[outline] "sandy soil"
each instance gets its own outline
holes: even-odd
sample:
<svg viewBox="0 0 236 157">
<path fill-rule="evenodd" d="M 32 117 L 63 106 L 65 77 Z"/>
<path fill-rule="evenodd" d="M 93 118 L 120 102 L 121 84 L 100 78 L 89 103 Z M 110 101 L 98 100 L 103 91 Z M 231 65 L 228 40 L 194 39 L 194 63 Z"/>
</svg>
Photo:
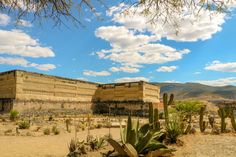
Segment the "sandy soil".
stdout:
<svg viewBox="0 0 236 157">
<path fill-rule="evenodd" d="M 0 136 L 0 156 L 3 157 L 13 157 L 11 156 L 18 157 L 64 157 L 68 152 L 67 146 L 70 140 L 70 139 L 74 137 L 73 133 L 64 134 L 56 136 L 55 135 L 34 137 L 28 136 Z M 184 141 L 184 146 L 176 147 L 178 146 L 172 146 L 178 150 L 174 153 L 176 157 L 235 157 L 236 151 L 236 135 L 229 134 L 217 135 L 205 135 L 198 133 L 195 135 L 188 135 L 181 137 L 181 140 Z M 108 134 L 108 129 L 104 128 L 105 129 L 96 129 L 91 131 L 91 134 L 98 136 L 102 136 Z M 119 128 L 112 128 L 111 131 L 113 138 L 119 139 Z M 86 138 L 87 132 L 83 131 L 78 133 L 78 137 L 82 140 Z M 99 152 L 93 152 L 87 155 L 91 157 L 101 156 Z"/>
<path fill-rule="evenodd" d="M 0 156 L 3 157 L 57 157 L 65 157 L 68 152 L 68 145 L 72 137 L 73 138 L 74 137 L 74 133 L 69 133 L 65 134 L 56 135 L 42 136 L 37 137 L 27 136 L 0 136 Z M 109 132 L 107 128 L 101 128 L 103 129 L 99 129 L 91 130 L 91 134 L 95 137 L 103 136 L 108 134 Z M 120 134 L 119 129 L 117 128 L 111 128 L 111 134 L 113 138 L 118 139 Z M 85 140 L 87 135 L 87 131 L 80 131 L 82 132 L 78 132 L 77 136 L 81 140 Z"/>
<path fill-rule="evenodd" d="M 181 137 L 181 140 L 185 142 L 183 147 L 174 147 L 178 150 L 174 154 L 178 157 L 235 157 L 236 155 L 236 135 L 229 134 L 213 135 L 204 135 L 199 133 L 195 135 L 189 135 Z"/>
</svg>

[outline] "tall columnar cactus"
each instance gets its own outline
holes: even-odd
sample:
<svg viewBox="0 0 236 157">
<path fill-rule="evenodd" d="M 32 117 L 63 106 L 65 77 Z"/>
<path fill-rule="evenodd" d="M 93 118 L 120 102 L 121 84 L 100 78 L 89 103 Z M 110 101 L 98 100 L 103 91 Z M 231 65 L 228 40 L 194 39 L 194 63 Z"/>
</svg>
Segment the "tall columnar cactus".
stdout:
<svg viewBox="0 0 236 157">
<path fill-rule="evenodd" d="M 230 116 L 232 126 L 235 131 L 236 131 L 236 124 L 234 115 L 234 111 L 235 110 L 231 109 L 229 111 L 229 118 Z"/>
<path fill-rule="evenodd" d="M 158 130 L 160 129 L 160 124 L 159 119 L 158 110 L 156 107 L 154 110 L 153 105 L 154 104 L 149 104 L 149 124 L 151 128 L 151 129 Z"/>
<path fill-rule="evenodd" d="M 222 134 L 224 131 L 225 133 L 226 127 L 225 117 L 226 119 L 228 115 L 224 108 L 219 108 L 218 113 L 219 117 L 220 115 L 221 121 L 221 130 Z"/>
<path fill-rule="evenodd" d="M 165 122 L 166 126 L 168 126 L 169 122 L 168 107 L 168 106 L 173 104 L 174 99 L 174 95 L 172 94 L 171 93 L 170 97 L 168 101 L 168 95 L 169 94 L 165 93 L 163 95 L 163 102 L 164 108 Z"/>
<path fill-rule="evenodd" d="M 212 129 L 214 128 L 214 126 L 215 118 L 212 116 L 210 116 L 208 117 L 209 123 Z"/>
<path fill-rule="evenodd" d="M 200 117 L 199 124 L 201 133 L 202 132 L 204 132 L 207 126 L 207 122 L 205 121 L 204 120 L 204 113 L 206 109 L 206 106 L 202 106 L 200 109 Z"/>
<path fill-rule="evenodd" d="M 155 130 L 159 130 L 160 128 L 159 115 L 158 110 L 156 107 L 154 110 L 154 128 Z"/>
<path fill-rule="evenodd" d="M 149 123 L 152 124 L 153 124 L 154 119 L 153 116 L 154 112 L 153 114 L 153 104 L 151 102 L 149 105 Z"/>
</svg>

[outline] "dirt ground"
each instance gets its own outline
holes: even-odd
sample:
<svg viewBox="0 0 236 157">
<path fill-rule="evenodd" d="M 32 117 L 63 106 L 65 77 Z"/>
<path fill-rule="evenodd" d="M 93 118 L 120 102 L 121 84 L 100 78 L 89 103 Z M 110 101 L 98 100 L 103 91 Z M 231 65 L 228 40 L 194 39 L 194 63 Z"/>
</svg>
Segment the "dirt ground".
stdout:
<svg viewBox="0 0 236 157">
<path fill-rule="evenodd" d="M 33 125 L 29 128 L 31 129 L 19 130 L 19 134 L 16 134 L 16 122 L 12 122 L 8 120 L 0 122 L 0 157 L 65 157 L 68 153 L 68 145 L 71 139 L 75 137 L 75 127 L 71 125 L 71 132 L 66 131 L 65 119 L 55 118 L 53 121 L 43 120 L 40 118 L 33 120 Z M 236 133 L 219 134 L 221 135 L 202 134 L 198 132 L 193 135 L 185 135 L 180 138 L 185 144 L 182 146 L 171 145 L 178 151 L 174 153 L 176 157 L 236 157 Z M 111 126 L 119 126 L 116 128 L 110 128 L 111 136 L 115 139 L 120 139 L 120 133 L 119 124 L 120 119 L 114 118 L 112 120 Z M 101 137 L 109 134 L 109 128 L 103 127 L 90 130 L 90 134 L 94 137 Z M 55 136 L 52 132 L 50 135 L 44 135 L 43 130 L 46 128 L 51 128 L 56 125 L 60 130 L 60 134 Z M 84 131 L 80 129 L 77 133 L 77 137 L 80 141 L 86 139 L 87 135 L 87 127 Z M 105 117 L 101 117 L 92 119 L 93 125 L 98 124 L 102 124 L 106 127 L 106 121 L 102 120 Z M 100 152 L 90 152 L 87 156 L 90 157 L 98 157 L 102 156 Z M 108 152 L 108 150 L 112 150 L 111 146 L 106 146 L 101 152 Z M 76 122 L 85 118 L 78 118 Z"/>
<path fill-rule="evenodd" d="M 207 134 L 209 135 L 204 135 L 200 133 L 195 134 L 197 135 L 188 135 L 181 137 L 181 140 L 184 141 L 184 146 L 178 147 L 174 147 L 178 149 L 175 153 L 176 157 L 235 157 L 236 155 L 236 135 L 230 134 L 213 135 Z"/>
<path fill-rule="evenodd" d="M 71 139 L 75 136 L 74 133 L 70 133 L 66 134 L 55 135 L 43 136 L 34 137 L 30 136 L 0 136 L 0 157 L 54 157 L 65 157 L 68 152 L 68 145 Z M 95 136 L 100 137 L 108 134 L 109 132 L 110 131 L 106 128 L 101 128 L 103 129 L 99 129 L 91 130 L 91 134 Z M 120 134 L 120 130 L 117 128 L 111 128 L 111 133 L 112 137 L 118 139 Z M 77 137 L 81 140 L 85 140 L 87 135 L 87 131 L 82 131 L 77 133 Z M 98 154 L 94 156 L 101 156 L 100 153 L 95 153 Z"/>
<path fill-rule="evenodd" d="M 3 157 L 13 157 L 11 156 L 18 157 L 64 157 L 68 152 L 68 144 L 70 139 L 74 137 L 73 133 L 67 133 L 69 134 L 64 134 L 56 136 L 55 135 L 34 137 L 30 136 L 0 136 L 0 156 Z M 173 146 L 178 150 L 174 153 L 176 157 L 235 157 L 236 151 L 236 135 L 231 134 L 215 135 L 205 135 L 198 133 L 194 135 L 188 135 L 181 137 L 181 140 L 184 141 L 184 146 Z M 103 128 L 101 129 L 96 129 L 91 131 L 91 134 L 98 136 L 102 136 L 108 133 L 108 128 Z M 119 128 L 111 128 L 111 133 L 114 138 L 119 139 Z M 86 138 L 87 132 L 83 131 L 78 133 L 78 137 L 82 140 Z M 92 157 L 101 156 L 99 152 L 94 152 L 87 155 Z"/>
</svg>

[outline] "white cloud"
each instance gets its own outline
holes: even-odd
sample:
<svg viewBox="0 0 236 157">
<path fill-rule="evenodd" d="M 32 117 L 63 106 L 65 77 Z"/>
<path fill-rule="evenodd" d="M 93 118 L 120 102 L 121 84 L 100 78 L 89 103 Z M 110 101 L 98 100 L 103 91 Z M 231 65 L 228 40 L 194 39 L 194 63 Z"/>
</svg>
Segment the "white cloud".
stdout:
<svg viewBox="0 0 236 157">
<path fill-rule="evenodd" d="M 11 19 L 8 15 L 0 13 L 0 26 L 5 26 L 9 24 L 11 20 Z"/>
<path fill-rule="evenodd" d="M 228 78 L 224 78 L 213 80 L 203 80 L 193 81 L 195 82 L 211 86 L 221 86 L 232 85 L 236 85 L 236 77 L 226 77 Z"/>
<path fill-rule="evenodd" d="M 19 58 L 5 57 L 0 57 L 0 64 L 4 64 L 16 66 L 29 67 L 39 69 L 37 70 L 48 71 L 56 68 L 56 66 L 52 64 L 42 64 L 32 63 L 23 58 Z"/>
<path fill-rule="evenodd" d="M 219 71 L 222 72 L 236 72 L 236 62 L 232 62 L 222 63 L 220 61 L 216 60 L 217 61 L 214 61 L 211 63 L 207 65 L 206 64 L 205 70 Z"/>
<path fill-rule="evenodd" d="M 187 54 L 190 52 L 188 49 L 178 50 L 166 45 L 164 45 L 157 43 L 153 43 L 158 39 L 154 36 L 150 35 L 137 34 L 137 33 L 122 26 L 109 26 L 105 27 L 101 27 L 97 29 L 95 33 L 97 37 L 99 37 L 105 40 L 109 41 L 112 48 L 107 50 L 104 49 L 96 53 L 102 59 L 108 59 L 122 64 L 136 66 L 140 66 L 143 64 L 159 64 L 178 60 L 182 59 L 183 55 Z"/>
<path fill-rule="evenodd" d="M 83 73 L 83 75 L 90 76 L 109 76 L 112 74 L 110 72 L 106 71 L 102 71 L 96 72 L 98 71 L 85 70 Z"/>
<path fill-rule="evenodd" d="M 115 80 L 116 83 L 127 82 L 135 82 L 142 81 L 149 82 L 149 79 L 144 77 L 122 77 L 124 78 L 119 78 Z"/>
<path fill-rule="evenodd" d="M 55 55 L 51 48 L 49 47 L 45 47 L 41 46 L 38 40 L 32 38 L 32 37 L 20 30 L 13 30 L 9 31 L 5 30 L 0 30 L 0 54 L 16 55 L 19 56 L 36 58 L 41 57 L 54 57 Z"/>
<path fill-rule="evenodd" d="M 18 26 L 31 27 L 33 26 L 31 22 L 29 21 L 23 20 L 21 19 L 16 22 L 16 23 Z"/>
<path fill-rule="evenodd" d="M 166 38 L 170 40 L 183 41 L 189 41 L 206 40 L 211 38 L 213 34 L 214 34 L 222 30 L 221 25 L 225 22 L 224 18 L 226 17 L 226 13 L 216 13 L 216 11 L 211 11 L 203 9 L 199 12 L 200 7 L 194 6 L 197 7 L 194 11 L 191 11 L 187 8 L 183 8 L 182 14 L 176 14 L 175 18 L 173 18 L 171 23 L 168 22 L 164 23 L 166 16 L 162 15 L 158 16 L 158 19 L 155 19 L 155 25 L 149 22 L 152 18 L 156 12 L 156 7 L 150 8 L 150 12 L 149 15 L 144 15 L 140 13 L 145 8 L 141 8 L 133 7 L 129 8 L 129 12 L 125 14 L 121 13 L 128 7 L 123 5 L 116 7 L 112 7 L 111 10 L 107 15 L 112 16 L 112 20 L 117 23 L 124 25 L 127 29 L 133 29 L 142 32 L 148 32 L 160 39 L 162 38 Z M 178 26 L 178 32 L 176 32 L 176 27 L 172 24 L 177 22 Z"/>
<path fill-rule="evenodd" d="M 134 67 L 124 66 L 120 67 L 111 67 L 109 70 L 113 72 L 124 72 L 131 73 L 135 73 L 139 72 L 139 69 Z"/>
<path fill-rule="evenodd" d="M 155 71 L 160 72 L 171 72 L 175 71 L 178 67 L 176 66 L 162 66 Z"/>
<path fill-rule="evenodd" d="M 167 45 L 158 43 L 163 39 L 187 42 L 195 42 L 201 40 L 211 39 L 213 35 L 222 30 L 222 26 L 225 22 L 226 17 L 226 13 L 217 13 L 213 10 L 202 10 L 198 13 L 198 6 L 193 6 L 197 8 L 191 11 L 187 8 L 183 8 L 182 14 L 176 14 L 173 22 L 178 24 L 178 28 L 171 23 L 163 23 L 164 15 L 154 20 L 155 24 L 149 22 L 150 20 L 156 12 L 155 8 L 150 9 L 150 14 L 146 16 L 142 15 L 143 8 L 133 6 L 127 10 L 128 5 L 121 3 L 117 6 L 113 6 L 107 11 L 106 15 L 111 17 L 113 22 L 117 25 L 109 26 L 103 26 L 98 28 L 95 33 L 96 36 L 110 43 L 111 49 L 104 49 L 100 50 L 96 53 L 100 59 L 105 59 L 125 65 L 141 66 L 147 64 L 161 64 L 182 59 L 184 55 L 190 53 L 190 50 L 186 49 L 176 49 Z M 112 67 L 111 71 L 122 71 L 120 68 Z"/>
</svg>

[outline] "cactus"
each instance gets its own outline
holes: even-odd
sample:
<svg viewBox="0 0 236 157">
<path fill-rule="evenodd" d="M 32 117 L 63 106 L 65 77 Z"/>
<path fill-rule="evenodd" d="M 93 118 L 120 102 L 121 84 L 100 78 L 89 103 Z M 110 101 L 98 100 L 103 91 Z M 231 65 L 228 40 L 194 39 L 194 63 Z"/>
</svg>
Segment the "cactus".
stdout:
<svg viewBox="0 0 236 157">
<path fill-rule="evenodd" d="M 157 108 L 153 109 L 153 104 L 149 104 L 149 125 L 151 129 L 155 130 L 159 130 L 160 128 L 160 124 L 159 120 L 158 109 Z"/>
<path fill-rule="evenodd" d="M 208 118 L 210 126 L 212 127 L 210 128 L 214 128 L 214 126 L 215 118 L 213 116 L 209 116 Z"/>
<path fill-rule="evenodd" d="M 175 95 L 171 94 L 169 100 L 168 99 L 168 95 L 169 94 L 165 93 L 163 95 L 163 102 L 164 108 L 165 122 L 166 126 L 168 126 L 169 120 L 168 110 L 168 106 L 172 105 L 173 104 L 174 96 Z"/>
<path fill-rule="evenodd" d="M 159 131 L 153 130 L 153 129 L 149 123 L 139 127 L 139 121 L 132 121 L 131 116 L 129 116 L 128 119 L 125 129 L 124 127 L 123 129 L 121 125 L 121 144 L 109 138 L 107 141 L 110 143 L 113 148 L 117 151 L 120 156 L 124 155 L 125 156 L 133 156 L 130 154 L 136 154 L 136 156 L 134 157 L 138 157 L 136 153 L 141 154 L 146 153 L 147 149 L 149 151 L 159 150 L 162 149 L 162 148 L 166 150 L 168 149 L 164 144 L 159 142 L 158 140 L 162 138 L 164 135 L 164 133 Z M 157 111 L 154 110 L 154 114 L 153 115 L 157 114 Z M 152 119 L 158 119 L 156 118 L 152 117 L 154 118 Z M 137 151 L 135 153 L 134 149 L 135 150 Z"/>
<path fill-rule="evenodd" d="M 160 126 L 159 117 L 158 110 L 156 107 L 154 110 L 154 120 L 153 129 L 156 130 L 160 130 Z"/>
<path fill-rule="evenodd" d="M 201 133 L 202 132 L 204 132 L 207 126 L 207 122 L 203 120 L 204 118 L 204 114 L 206 107 L 204 106 L 203 105 L 200 109 L 200 117 L 199 124 Z"/>
<path fill-rule="evenodd" d="M 227 118 L 228 115 L 224 108 L 219 108 L 218 113 L 219 117 L 220 115 L 221 121 L 221 133 L 224 133 L 226 129 L 226 125 L 225 118 Z"/>
<path fill-rule="evenodd" d="M 153 114 L 153 104 L 151 102 L 149 105 L 149 123 L 152 124 L 153 124 L 153 119 L 154 121 Z"/>
<path fill-rule="evenodd" d="M 236 131 L 236 124 L 234 115 L 234 111 L 235 110 L 231 109 L 229 111 L 229 116 L 231 120 L 232 128 L 233 126 L 234 131 Z"/>
</svg>

